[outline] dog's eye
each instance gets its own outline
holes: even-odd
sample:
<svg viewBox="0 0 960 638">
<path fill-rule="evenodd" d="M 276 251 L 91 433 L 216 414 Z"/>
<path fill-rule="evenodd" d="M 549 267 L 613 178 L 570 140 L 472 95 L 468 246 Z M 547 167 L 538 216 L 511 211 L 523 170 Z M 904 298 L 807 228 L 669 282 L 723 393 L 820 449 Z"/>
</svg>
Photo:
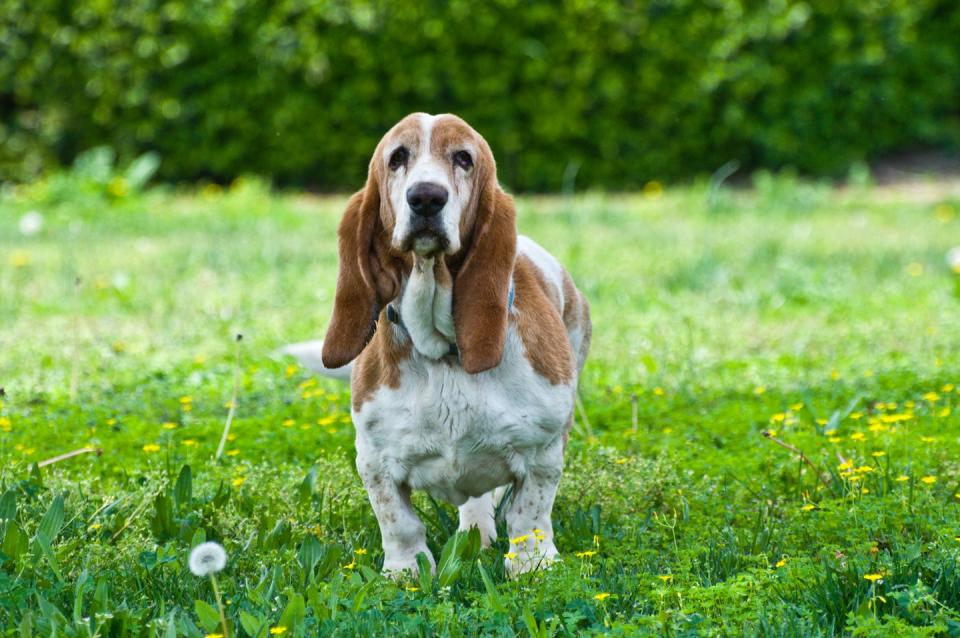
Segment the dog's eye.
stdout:
<svg viewBox="0 0 960 638">
<path fill-rule="evenodd" d="M 466 151 L 458 151 L 453 154 L 453 161 L 455 165 L 465 170 L 469 170 L 473 165 L 473 160 L 470 154 Z"/>
<path fill-rule="evenodd" d="M 390 170 L 395 171 L 407 163 L 409 153 L 405 147 L 398 147 L 391 155 L 388 163 Z"/>
</svg>

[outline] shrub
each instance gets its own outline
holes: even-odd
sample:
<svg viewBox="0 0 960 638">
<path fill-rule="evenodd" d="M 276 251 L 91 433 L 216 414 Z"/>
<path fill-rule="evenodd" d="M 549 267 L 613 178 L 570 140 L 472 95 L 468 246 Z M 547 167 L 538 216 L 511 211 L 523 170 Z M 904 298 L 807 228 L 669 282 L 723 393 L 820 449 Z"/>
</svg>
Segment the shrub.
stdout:
<svg viewBox="0 0 960 638">
<path fill-rule="evenodd" d="M 101 143 L 110 145 L 126 160 L 151 150 L 162 155 L 162 178 L 226 180 L 249 171 L 287 184 L 329 189 L 358 188 L 377 138 L 408 111 L 458 112 L 488 138 L 499 160 L 502 180 L 516 189 L 554 190 L 566 184 L 628 189 L 652 179 L 674 179 L 711 171 L 734 159 L 744 168 L 792 166 L 806 173 L 836 174 L 855 162 L 916 145 L 958 146 L 960 138 L 960 4 L 949 0 L 804 1 L 744 2 L 565 0 L 559 3 L 439 1 L 412 3 L 394 1 L 142 0 L 114 3 L 91 0 L 4 0 L 0 14 L 0 178 L 27 178 Z"/>
</svg>

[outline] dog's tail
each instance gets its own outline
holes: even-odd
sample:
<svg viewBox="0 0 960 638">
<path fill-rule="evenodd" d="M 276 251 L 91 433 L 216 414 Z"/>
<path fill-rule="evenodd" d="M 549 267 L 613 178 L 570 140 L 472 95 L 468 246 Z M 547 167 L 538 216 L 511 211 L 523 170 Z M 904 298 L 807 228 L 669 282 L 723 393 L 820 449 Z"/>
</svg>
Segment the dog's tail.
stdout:
<svg viewBox="0 0 960 638">
<path fill-rule="evenodd" d="M 279 349 L 278 353 L 295 357 L 301 365 L 310 370 L 323 376 L 340 380 L 349 381 L 353 367 L 353 361 L 339 368 L 328 368 L 323 364 L 321 355 L 323 343 L 322 339 L 289 344 Z"/>
</svg>

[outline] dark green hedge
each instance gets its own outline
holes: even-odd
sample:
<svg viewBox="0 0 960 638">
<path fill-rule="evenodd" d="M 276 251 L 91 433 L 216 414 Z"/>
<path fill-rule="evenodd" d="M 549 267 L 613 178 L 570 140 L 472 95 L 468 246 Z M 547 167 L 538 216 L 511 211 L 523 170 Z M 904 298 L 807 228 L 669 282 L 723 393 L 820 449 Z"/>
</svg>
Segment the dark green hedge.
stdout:
<svg viewBox="0 0 960 638">
<path fill-rule="evenodd" d="M 957 0 L 667 1 L 568 0 L 552 3 L 505 0 L 474 1 L 146 0 L 1 0 L 0 11 L 0 178 L 27 178 L 98 144 L 111 145 L 125 158 L 153 149 L 162 156 L 161 176 L 170 179 L 228 179 L 246 171 L 270 176 L 280 183 L 328 189 L 357 188 L 376 140 L 399 117 L 414 110 L 459 112 L 488 138 L 500 162 L 502 181 L 516 189 L 555 190 L 575 174 L 577 187 L 634 188 L 651 179 L 667 180 L 708 172 L 733 159 L 746 168 L 792 166 L 809 173 L 828 174 L 845 170 L 851 162 L 918 145 L 957 148 L 960 138 L 960 4 Z"/>
</svg>

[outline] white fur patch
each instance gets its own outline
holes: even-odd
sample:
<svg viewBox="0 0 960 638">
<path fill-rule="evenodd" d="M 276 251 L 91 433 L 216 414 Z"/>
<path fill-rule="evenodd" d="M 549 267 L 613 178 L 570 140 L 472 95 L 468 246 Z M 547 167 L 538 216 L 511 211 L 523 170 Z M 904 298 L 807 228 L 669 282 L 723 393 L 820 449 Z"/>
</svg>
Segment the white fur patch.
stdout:
<svg viewBox="0 0 960 638">
<path fill-rule="evenodd" d="M 446 253 L 452 255 L 460 250 L 461 244 L 459 227 L 464 207 L 470 200 L 472 189 L 472 181 L 462 169 L 453 166 L 451 157 L 434 155 L 431 145 L 433 129 L 439 116 L 422 114 L 420 118 L 420 136 L 416 149 L 409 149 L 411 153 L 407 166 L 400 168 L 389 180 L 389 198 L 396 215 L 396 221 L 392 237 L 393 247 L 400 247 L 411 231 L 413 213 L 406 200 L 406 191 L 417 183 L 424 182 L 436 184 L 446 189 L 448 193 L 448 200 L 441 213 L 443 231 L 448 241 Z M 465 141 L 463 150 L 467 150 L 475 159 L 477 150 L 469 143 Z M 385 160 L 396 149 L 388 147 L 385 151 Z"/>
</svg>

